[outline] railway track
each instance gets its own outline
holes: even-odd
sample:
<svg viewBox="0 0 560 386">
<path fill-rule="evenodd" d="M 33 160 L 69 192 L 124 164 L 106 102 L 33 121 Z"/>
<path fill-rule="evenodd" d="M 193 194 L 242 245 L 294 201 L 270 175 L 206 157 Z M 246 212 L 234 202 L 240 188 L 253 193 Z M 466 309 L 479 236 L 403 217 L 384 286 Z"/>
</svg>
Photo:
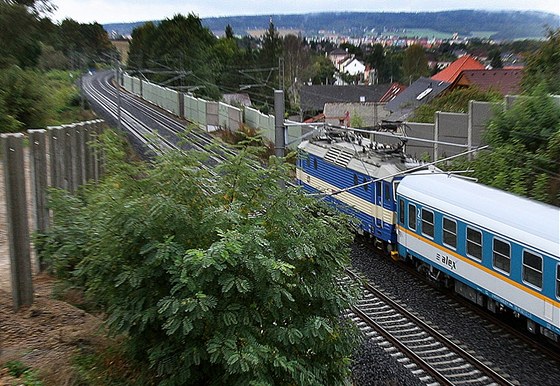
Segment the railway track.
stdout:
<svg viewBox="0 0 560 386">
<path fill-rule="evenodd" d="M 193 149 L 210 153 L 209 162 L 213 164 L 222 161 L 229 155 L 233 154 L 233 150 L 221 145 L 217 145 L 213 137 L 197 128 L 187 129 L 188 122 L 182 121 L 163 112 L 158 108 L 135 96 L 122 91 L 121 96 L 121 125 L 138 144 L 148 147 L 151 152 L 158 154 L 170 149 Z M 118 111 L 116 90 L 112 82 L 113 74 L 109 72 L 84 77 L 84 91 L 91 103 L 116 122 L 118 118 Z"/>
<path fill-rule="evenodd" d="M 477 358 L 466 349 L 462 347 L 410 312 L 404 307 L 367 283 L 362 282 L 364 296 L 350 311 L 348 316 L 352 318 L 367 337 L 375 341 L 413 373 L 422 382 L 429 386 L 446 385 L 517 385 L 518 383 L 497 372 L 482 360 Z M 347 270 L 348 280 L 361 280 L 354 272 Z"/>
</svg>

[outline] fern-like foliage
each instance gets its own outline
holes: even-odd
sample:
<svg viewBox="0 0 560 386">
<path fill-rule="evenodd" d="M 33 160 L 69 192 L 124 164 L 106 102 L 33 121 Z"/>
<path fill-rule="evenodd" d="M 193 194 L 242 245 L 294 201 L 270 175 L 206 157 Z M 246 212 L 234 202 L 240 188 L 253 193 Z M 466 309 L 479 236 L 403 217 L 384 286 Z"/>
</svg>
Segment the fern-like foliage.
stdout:
<svg viewBox="0 0 560 386">
<path fill-rule="evenodd" d="M 45 256 L 59 276 L 83 285 L 89 296 L 107 313 L 107 323 L 113 333 L 125 334 L 135 357 L 151 367 L 161 385 L 296 385 L 343 384 L 349 373 L 350 356 L 357 339 L 354 327 L 340 316 L 353 300 L 354 292 L 343 289 L 335 282 L 349 262 L 348 244 L 351 237 L 346 220 L 292 186 L 284 190 L 278 182 L 286 179 L 290 166 L 273 157 L 268 168 L 259 168 L 253 151 L 243 149 L 225 162 L 213 167 L 203 166 L 201 154 L 177 151 L 167 153 L 148 165 L 128 162 L 117 138 L 110 134 L 105 137 L 108 174 L 99 185 L 85 188 L 76 198 L 60 193 L 52 194 L 56 225 L 41 238 Z"/>
</svg>

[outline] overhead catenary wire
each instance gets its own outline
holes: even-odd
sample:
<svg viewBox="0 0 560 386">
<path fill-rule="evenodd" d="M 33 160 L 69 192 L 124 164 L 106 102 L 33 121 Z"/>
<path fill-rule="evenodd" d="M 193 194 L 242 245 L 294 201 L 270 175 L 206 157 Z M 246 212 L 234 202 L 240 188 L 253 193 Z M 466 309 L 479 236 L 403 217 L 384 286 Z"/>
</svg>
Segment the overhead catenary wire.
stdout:
<svg viewBox="0 0 560 386">
<path fill-rule="evenodd" d="M 345 188 L 329 193 L 325 192 L 317 193 L 310 193 L 306 196 L 316 196 L 331 197 L 351 190 L 389 178 L 405 175 L 417 170 L 425 169 L 426 167 L 433 166 L 439 163 L 448 161 L 455 158 L 467 155 L 471 153 L 480 151 L 485 149 L 490 146 L 486 145 L 472 150 L 466 151 L 459 154 L 448 157 L 438 160 L 422 164 L 418 166 L 402 171 L 385 176 L 380 178 L 372 179 L 368 181 Z M 451 174 L 450 172 L 442 172 L 446 174 Z"/>
</svg>

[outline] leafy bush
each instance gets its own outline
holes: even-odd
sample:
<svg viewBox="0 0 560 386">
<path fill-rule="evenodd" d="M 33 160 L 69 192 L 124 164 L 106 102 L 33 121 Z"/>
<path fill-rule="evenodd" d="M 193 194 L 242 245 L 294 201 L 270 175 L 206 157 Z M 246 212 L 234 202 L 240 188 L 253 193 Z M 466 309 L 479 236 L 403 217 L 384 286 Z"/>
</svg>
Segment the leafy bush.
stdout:
<svg viewBox="0 0 560 386">
<path fill-rule="evenodd" d="M 433 123 L 436 111 L 440 111 L 460 113 L 467 113 L 468 111 L 469 101 L 473 100 L 477 101 L 496 102 L 503 100 L 503 96 L 499 92 L 493 91 L 482 91 L 476 87 L 469 87 L 467 88 L 459 88 L 436 98 L 428 103 L 421 106 L 416 109 L 412 118 L 411 121 L 416 122 Z"/>
<path fill-rule="evenodd" d="M 306 197 L 296 188 L 280 189 L 278 181 L 284 179 L 288 166 L 272 158 L 269 169 L 256 168 L 251 150 L 243 150 L 224 163 L 211 167 L 202 164 L 206 157 L 200 154 L 173 151 L 157 159 L 150 165 L 123 162 L 124 152 L 113 136 L 107 136 L 107 176 L 98 186 L 85 188 L 79 199 L 61 194 L 52 197 L 56 226 L 42 238 L 42 249 L 59 275 L 84 286 L 90 298 L 105 309 L 112 332 L 126 334 L 134 357 L 149 362 L 161 384 L 293 385 L 342 384 L 349 372 L 349 360 L 356 338 L 354 327 L 339 316 L 352 300 L 353 294 L 337 285 L 336 280 L 349 260 L 347 247 L 350 237 L 346 221 L 312 198 Z"/>
</svg>

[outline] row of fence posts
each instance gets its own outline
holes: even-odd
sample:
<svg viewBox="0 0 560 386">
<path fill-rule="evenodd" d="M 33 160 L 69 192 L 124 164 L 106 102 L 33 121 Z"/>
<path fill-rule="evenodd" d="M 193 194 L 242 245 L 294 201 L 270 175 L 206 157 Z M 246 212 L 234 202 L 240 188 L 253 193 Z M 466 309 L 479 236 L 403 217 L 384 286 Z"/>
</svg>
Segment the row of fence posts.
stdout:
<svg viewBox="0 0 560 386">
<path fill-rule="evenodd" d="M 33 222 L 33 231 L 40 232 L 46 231 L 52 222 L 47 203 L 47 194 L 50 187 L 64 189 L 75 194 L 80 186 L 91 181 L 97 182 L 103 173 L 103 155 L 100 149 L 93 145 L 102 131 L 103 123 L 102 119 L 84 122 L 28 131 L 30 173 L 27 177 L 24 165 L 24 150 L 26 137 L 23 133 L 5 134 L 1 135 L 4 174 L 7 223 L 7 234 L 9 247 L 13 306 L 17 310 L 22 306 L 33 303 L 33 295 L 30 233 L 29 229 L 26 186 L 26 178 L 30 178 Z M 37 255 L 35 271 L 45 270 L 44 264 Z"/>
</svg>

